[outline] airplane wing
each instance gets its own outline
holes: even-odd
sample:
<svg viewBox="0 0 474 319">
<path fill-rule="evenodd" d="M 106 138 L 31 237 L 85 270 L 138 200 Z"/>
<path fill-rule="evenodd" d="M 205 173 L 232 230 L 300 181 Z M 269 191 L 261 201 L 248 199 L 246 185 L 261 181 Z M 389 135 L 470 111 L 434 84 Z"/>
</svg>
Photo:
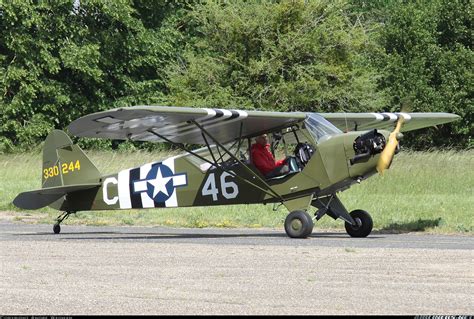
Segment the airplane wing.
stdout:
<svg viewBox="0 0 474 319">
<path fill-rule="evenodd" d="M 253 111 L 218 109 L 179 107 L 149 106 L 136 106 L 113 109 L 84 116 L 72 122 L 68 127 L 69 131 L 76 136 L 114 139 L 123 140 L 127 139 L 141 141 L 164 142 L 160 135 L 176 143 L 199 144 L 207 144 L 198 126 L 193 123 L 195 121 L 214 137 L 222 143 L 232 141 L 240 137 L 250 137 L 282 128 L 288 127 L 295 123 L 302 121 L 306 118 L 306 114 L 302 112 L 275 112 Z"/>
<path fill-rule="evenodd" d="M 72 122 L 68 128 L 71 133 L 77 136 L 103 138 L 123 140 L 127 139 L 141 141 L 162 142 L 166 141 L 162 137 L 176 143 L 199 144 L 207 144 L 201 130 L 194 122 L 201 126 L 217 140 L 224 143 L 240 138 L 250 137 L 284 128 L 305 120 L 308 114 L 303 112 L 282 112 L 233 110 L 209 108 L 170 107 L 162 106 L 135 106 L 113 109 L 84 116 Z M 343 132 L 369 130 L 374 128 L 392 130 L 398 118 L 403 116 L 404 122 L 401 131 L 403 132 L 450 122 L 460 118 L 456 115 L 448 113 L 318 113 Z"/>
<path fill-rule="evenodd" d="M 399 117 L 404 117 L 404 122 L 400 131 L 404 132 L 442 124 L 454 121 L 460 118 L 460 116 L 449 113 L 318 113 L 324 117 L 343 132 L 352 131 L 358 131 L 374 129 L 382 129 L 391 130 L 394 128 Z"/>
</svg>

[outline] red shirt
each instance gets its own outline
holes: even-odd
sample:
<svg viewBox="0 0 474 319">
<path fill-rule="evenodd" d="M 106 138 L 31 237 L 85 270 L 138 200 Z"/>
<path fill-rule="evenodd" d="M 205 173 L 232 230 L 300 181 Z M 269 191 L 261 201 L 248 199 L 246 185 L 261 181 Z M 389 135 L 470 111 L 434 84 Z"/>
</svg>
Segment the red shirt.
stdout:
<svg viewBox="0 0 474 319">
<path fill-rule="evenodd" d="M 251 146 L 251 155 L 253 164 L 256 166 L 263 175 L 266 175 L 278 166 L 284 164 L 285 159 L 274 162 L 276 161 L 269 149 L 270 145 L 268 144 L 264 146 L 260 144 L 256 143 Z"/>
</svg>

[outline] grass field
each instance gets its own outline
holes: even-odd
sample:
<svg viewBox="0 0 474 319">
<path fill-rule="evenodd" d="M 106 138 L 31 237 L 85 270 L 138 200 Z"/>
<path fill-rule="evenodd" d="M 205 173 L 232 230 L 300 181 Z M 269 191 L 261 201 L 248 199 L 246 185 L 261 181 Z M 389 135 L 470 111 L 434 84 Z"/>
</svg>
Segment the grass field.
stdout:
<svg viewBox="0 0 474 319">
<path fill-rule="evenodd" d="M 374 176 L 338 195 L 348 210 L 363 209 L 371 213 L 374 223 L 374 229 L 382 231 L 425 231 L 439 233 L 473 233 L 474 205 L 474 150 L 469 151 L 402 152 L 395 157 L 392 167 L 384 176 Z M 181 227 L 261 227 L 282 228 L 287 212 L 283 207 L 273 212 L 273 205 L 240 205 L 235 206 L 205 207 L 139 210 L 81 212 L 67 220 L 64 224 L 110 225 L 163 225 Z M 19 192 L 40 188 L 41 179 L 41 154 L 37 153 L 12 155 L 0 155 L 0 210 L 17 220 L 53 223 L 59 212 L 48 208 L 35 211 L 22 211 L 15 208 L 11 202 Z M 133 167 L 170 156 L 172 154 L 140 152 L 129 153 L 119 152 L 86 152 L 102 173 L 113 173 L 125 168 Z M 335 221 L 329 217 L 325 217 L 315 224 L 315 229 L 343 229 L 343 222 L 339 220 Z"/>
</svg>

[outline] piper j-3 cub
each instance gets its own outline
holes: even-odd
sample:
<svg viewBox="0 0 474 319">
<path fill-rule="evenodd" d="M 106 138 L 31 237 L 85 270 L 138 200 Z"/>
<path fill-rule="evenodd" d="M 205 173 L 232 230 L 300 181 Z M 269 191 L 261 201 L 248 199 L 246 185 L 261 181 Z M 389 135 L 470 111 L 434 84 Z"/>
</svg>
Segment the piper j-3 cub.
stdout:
<svg viewBox="0 0 474 319">
<path fill-rule="evenodd" d="M 382 174 L 390 165 L 403 132 L 455 121 L 459 116 L 447 113 L 328 113 L 274 112 L 155 106 L 135 106 L 115 109 L 88 115 L 73 121 L 68 128 L 74 136 L 120 140 L 168 142 L 182 149 L 184 154 L 146 164 L 110 175 L 102 175 L 78 146 L 63 131 L 53 130 L 46 139 L 43 154 L 42 189 L 20 193 L 13 202 L 18 208 L 37 209 L 48 206 L 61 211 L 53 228 L 54 233 L 60 233 L 60 223 L 71 214 L 79 211 L 204 206 L 267 203 L 283 204 L 289 212 L 284 223 L 286 234 L 293 238 L 306 238 L 311 234 L 314 222 L 326 215 L 344 220 L 347 234 L 353 237 L 366 237 L 372 232 L 373 222 L 370 215 L 364 210 L 347 211 L 336 194 L 378 172 Z M 267 179 L 253 164 L 250 149 L 254 138 L 264 133 L 271 137 L 271 149 L 286 153 L 289 169 L 286 174 Z M 187 145 L 203 145 L 201 149 L 191 149 Z M 314 207 L 314 218 L 309 213 Z"/>
</svg>

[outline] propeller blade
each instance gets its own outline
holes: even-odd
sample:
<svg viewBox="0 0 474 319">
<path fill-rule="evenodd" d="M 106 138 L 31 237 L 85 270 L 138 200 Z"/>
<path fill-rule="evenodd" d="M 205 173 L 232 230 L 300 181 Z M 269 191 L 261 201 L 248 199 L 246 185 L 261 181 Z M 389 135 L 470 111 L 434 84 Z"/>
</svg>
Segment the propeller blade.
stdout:
<svg viewBox="0 0 474 319">
<path fill-rule="evenodd" d="M 399 136 L 401 127 L 403 123 L 404 117 L 400 116 L 395 127 L 394 131 L 390 133 L 388 141 L 380 156 L 379 160 L 377 164 L 376 168 L 380 175 L 383 175 L 384 171 L 389 167 L 392 161 L 397 147 L 399 143 L 397 136 Z"/>
</svg>

